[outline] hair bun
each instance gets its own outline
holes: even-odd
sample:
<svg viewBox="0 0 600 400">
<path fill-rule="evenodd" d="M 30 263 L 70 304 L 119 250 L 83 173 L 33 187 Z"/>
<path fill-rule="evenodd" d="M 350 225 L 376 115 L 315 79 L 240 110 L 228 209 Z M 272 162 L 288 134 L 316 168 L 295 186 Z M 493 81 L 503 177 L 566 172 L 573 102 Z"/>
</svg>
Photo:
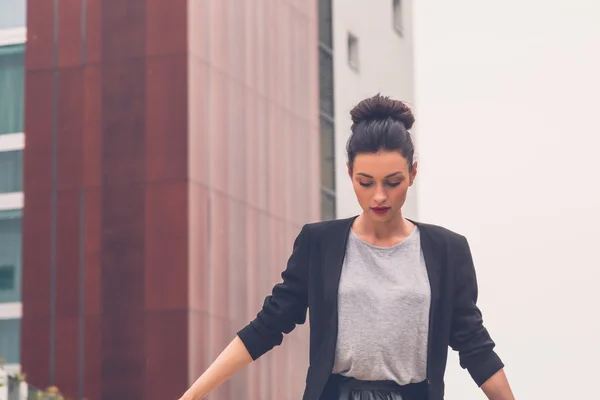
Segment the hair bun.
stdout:
<svg viewBox="0 0 600 400">
<path fill-rule="evenodd" d="M 402 122 L 407 130 L 411 129 L 415 121 L 414 115 L 409 107 L 401 101 L 390 99 L 390 97 L 378 94 L 374 96 L 361 101 L 357 106 L 352 109 L 350 113 L 353 123 L 353 127 L 363 122 L 390 119 Z"/>
</svg>

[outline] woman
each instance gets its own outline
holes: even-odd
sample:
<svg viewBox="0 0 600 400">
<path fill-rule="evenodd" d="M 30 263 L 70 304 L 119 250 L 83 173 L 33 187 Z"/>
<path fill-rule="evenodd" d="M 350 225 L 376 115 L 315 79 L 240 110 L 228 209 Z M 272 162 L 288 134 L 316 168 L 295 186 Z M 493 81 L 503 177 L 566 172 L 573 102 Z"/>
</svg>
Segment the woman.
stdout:
<svg viewBox="0 0 600 400">
<path fill-rule="evenodd" d="M 495 345 L 482 323 L 481 313 L 477 306 L 477 283 L 469 245 L 464 237 L 440 227 L 411 221 L 402 216 L 402 206 L 417 174 L 413 143 L 409 131 L 415 121 L 411 110 L 401 102 L 378 95 L 361 101 L 352 111 L 352 134 L 347 144 L 348 170 L 362 213 L 354 218 L 305 225 L 295 241 L 293 252 L 282 275 L 283 282 L 275 286 L 256 318 L 244 328 L 209 368 L 184 395 L 180 400 L 200 400 L 243 367 L 281 343 L 284 336 L 304 321 L 310 307 L 310 360 L 304 396 L 304 400 L 443 400 L 444 380 L 448 345 L 459 352 L 461 366 L 468 371 L 490 400 L 514 400 L 503 369 L 503 363 L 493 350 Z"/>
</svg>

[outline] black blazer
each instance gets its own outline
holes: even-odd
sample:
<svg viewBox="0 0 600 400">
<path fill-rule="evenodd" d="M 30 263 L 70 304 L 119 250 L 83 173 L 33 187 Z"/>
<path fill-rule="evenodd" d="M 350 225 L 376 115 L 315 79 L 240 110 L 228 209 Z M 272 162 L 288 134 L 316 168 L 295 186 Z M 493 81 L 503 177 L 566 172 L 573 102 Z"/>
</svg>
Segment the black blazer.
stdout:
<svg viewBox="0 0 600 400">
<path fill-rule="evenodd" d="M 334 363 L 338 325 L 338 288 L 348 236 L 355 217 L 348 219 L 329 221 L 305 225 L 294 242 L 293 252 L 282 275 L 283 282 L 276 285 L 255 319 L 237 333 L 254 360 L 281 343 L 285 334 L 290 333 L 297 325 L 305 322 L 307 309 L 310 308 L 310 365 L 307 375 L 303 400 L 328 400 L 329 381 Z M 421 243 L 431 288 L 431 301 L 427 364 L 427 373 L 429 400 L 444 400 L 444 377 L 447 359 L 448 346 L 459 352 L 461 366 L 467 369 L 476 383 L 480 386 L 495 373 L 505 366 L 493 349 L 495 345 L 482 322 L 482 315 L 476 304 L 478 291 L 475 272 L 469 246 L 465 237 L 438 226 L 414 222 L 421 231 Z"/>
</svg>

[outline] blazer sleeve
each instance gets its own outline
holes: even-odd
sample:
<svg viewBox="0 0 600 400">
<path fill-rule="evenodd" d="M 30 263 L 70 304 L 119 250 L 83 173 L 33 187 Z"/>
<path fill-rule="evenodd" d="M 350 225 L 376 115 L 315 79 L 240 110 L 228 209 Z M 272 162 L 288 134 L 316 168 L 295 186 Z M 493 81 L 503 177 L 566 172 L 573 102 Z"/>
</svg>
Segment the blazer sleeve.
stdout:
<svg viewBox="0 0 600 400">
<path fill-rule="evenodd" d="M 308 275 L 309 243 L 306 224 L 295 240 L 292 253 L 288 260 L 287 267 L 281 274 L 282 282 L 274 286 L 271 295 L 267 296 L 261 309 L 254 320 L 239 331 L 237 335 L 241 339 L 254 361 L 274 347 L 281 344 L 283 340 L 283 335 L 291 332 L 297 324 L 303 324 L 306 319 L 308 304 Z"/>
<path fill-rule="evenodd" d="M 469 245 L 466 238 L 461 237 L 461 243 L 459 247 L 459 254 L 455 271 L 455 281 L 454 304 L 450 338 L 450 347 L 459 352 L 460 363 L 461 367 L 467 369 L 479 387 L 498 371 L 505 366 L 494 350 L 495 344 L 483 324 L 482 314 L 477 305 L 478 288 L 475 270 Z"/>
</svg>

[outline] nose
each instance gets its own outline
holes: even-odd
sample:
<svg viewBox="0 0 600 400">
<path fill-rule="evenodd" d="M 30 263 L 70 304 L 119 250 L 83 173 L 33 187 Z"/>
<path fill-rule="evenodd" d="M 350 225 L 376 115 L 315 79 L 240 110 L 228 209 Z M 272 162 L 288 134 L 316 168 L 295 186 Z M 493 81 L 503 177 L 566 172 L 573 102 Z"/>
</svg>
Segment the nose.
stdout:
<svg viewBox="0 0 600 400">
<path fill-rule="evenodd" d="M 374 199 L 373 199 L 377 205 L 379 205 L 384 204 L 387 199 L 387 195 L 382 185 L 378 185 L 376 189 L 376 191 L 374 195 Z"/>
</svg>

